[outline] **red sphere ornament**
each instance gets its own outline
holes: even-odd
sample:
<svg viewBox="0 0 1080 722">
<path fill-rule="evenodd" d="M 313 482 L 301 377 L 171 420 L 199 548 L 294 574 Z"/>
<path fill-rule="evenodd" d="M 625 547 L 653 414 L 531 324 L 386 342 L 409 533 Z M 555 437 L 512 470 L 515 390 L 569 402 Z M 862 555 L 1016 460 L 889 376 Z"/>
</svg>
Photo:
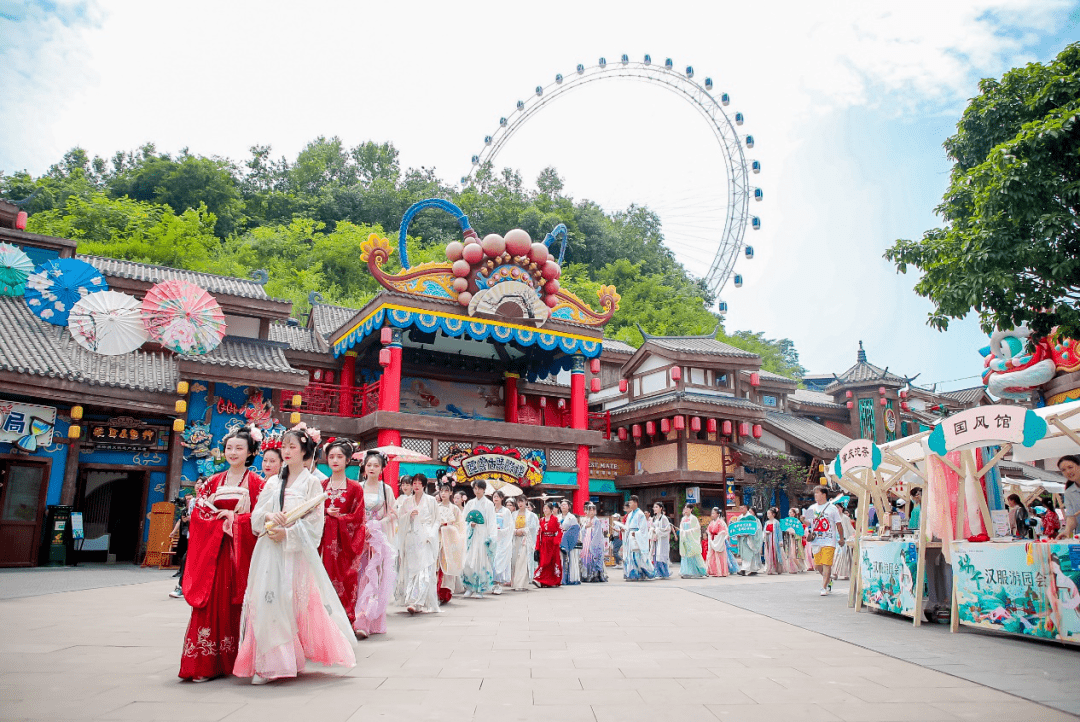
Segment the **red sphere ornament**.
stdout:
<svg viewBox="0 0 1080 722">
<path fill-rule="evenodd" d="M 473 242 L 465 245 L 462 254 L 462 258 L 471 264 L 477 264 L 483 259 L 484 253 L 480 243 Z"/>
<path fill-rule="evenodd" d="M 886 389 L 884 386 L 880 386 L 878 390 L 879 395 L 884 396 L 886 393 Z"/>
<path fill-rule="evenodd" d="M 521 229 L 514 229 L 505 234 L 505 241 L 506 251 L 513 256 L 524 256 L 528 254 L 531 248 L 532 240 L 528 233 Z"/>
<path fill-rule="evenodd" d="M 545 290 L 547 294 L 551 295 L 555 295 L 560 290 L 561 284 L 557 279 L 549 280 L 545 285 Z"/>
<path fill-rule="evenodd" d="M 545 263 L 548 259 L 550 254 L 547 247 L 542 243 L 537 242 L 531 244 L 530 253 L 530 257 L 532 261 L 539 265 Z"/>
<path fill-rule="evenodd" d="M 548 259 L 543 265 L 541 270 L 542 276 L 545 280 L 551 280 L 558 279 L 561 275 L 561 268 L 556 261 Z"/>
<path fill-rule="evenodd" d="M 463 259 L 458 259 L 452 265 L 452 272 L 454 276 L 461 278 L 468 276 L 471 270 L 471 266 L 469 262 Z"/>
<path fill-rule="evenodd" d="M 545 304 L 550 308 L 554 308 L 558 305 L 559 301 L 556 295 L 547 295 L 544 299 Z"/>
<path fill-rule="evenodd" d="M 879 402 L 882 407 L 886 406 L 887 402 L 888 401 L 884 398 L 880 398 L 879 401 Z"/>
<path fill-rule="evenodd" d="M 462 277 L 458 277 L 454 279 L 452 285 L 453 289 L 458 293 L 466 291 L 468 287 L 469 283 L 467 278 Z"/>
<path fill-rule="evenodd" d="M 447 244 L 445 253 L 448 261 L 454 262 L 462 258 L 462 252 L 464 248 L 464 244 L 458 241 L 454 241 Z"/>
<path fill-rule="evenodd" d="M 458 294 L 457 300 L 459 304 L 463 306 L 468 307 L 471 302 L 473 294 L 467 291 Z"/>
<path fill-rule="evenodd" d="M 505 239 L 500 234 L 490 234 L 485 236 L 481 243 L 482 248 L 485 254 L 490 257 L 497 257 L 502 255 L 506 249 Z"/>
</svg>

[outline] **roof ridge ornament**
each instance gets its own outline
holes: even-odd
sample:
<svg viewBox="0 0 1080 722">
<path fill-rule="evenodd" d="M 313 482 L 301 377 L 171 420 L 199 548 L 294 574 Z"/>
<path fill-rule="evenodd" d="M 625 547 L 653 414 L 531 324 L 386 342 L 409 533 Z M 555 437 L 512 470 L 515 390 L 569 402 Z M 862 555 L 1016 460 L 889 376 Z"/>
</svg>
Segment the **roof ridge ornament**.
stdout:
<svg viewBox="0 0 1080 722">
<path fill-rule="evenodd" d="M 867 356 L 863 346 L 863 341 L 859 339 L 859 346 L 857 356 L 857 362 L 867 363 Z"/>
</svg>

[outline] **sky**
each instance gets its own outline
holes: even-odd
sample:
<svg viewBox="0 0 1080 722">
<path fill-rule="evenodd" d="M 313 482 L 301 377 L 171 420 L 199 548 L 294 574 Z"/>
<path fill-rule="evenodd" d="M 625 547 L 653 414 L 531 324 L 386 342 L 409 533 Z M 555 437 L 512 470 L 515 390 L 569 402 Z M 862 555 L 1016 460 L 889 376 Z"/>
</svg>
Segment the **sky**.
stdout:
<svg viewBox="0 0 1080 722">
<path fill-rule="evenodd" d="M 985 336 L 972 316 L 940 333 L 925 325 L 930 304 L 912 291 L 918 272 L 901 275 L 881 255 L 898 238 L 914 239 L 939 223 L 933 212 L 947 186 L 950 164 L 942 149 L 979 81 L 1028 62 L 1051 60 L 1066 44 L 1080 40 L 1080 0 L 945 0 L 727 3 L 721 1 L 661 3 L 351 2 L 44 0 L 33 2 L 0 1 L 0 67 L 5 70 L 0 116 L 0 170 L 42 173 L 74 145 L 104 157 L 153 141 L 159 150 L 244 159 L 253 144 L 266 144 L 290 159 L 316 136 L 339 136 L 347 144 L 389 140 L 400 150 L 403 166 L 433 167 L 445 181 L 458 181 L 502 116 L 511 116 L 516 102 L 578 65 L 628 56 L 694 66 L 696 81 L 709 77 L 732 98 L 727 112 L 742 111 L 756 147 L 746 153 L 764 169 L 750 180 L 763 191 L 764 201 L 750 204 L 763 229 L 745 232 L 755 258 L 736 263 L 745 285 L 723 289 L 728 331 L 748 329 L 793 341 L 810 373 L 841 372 L 853 363 L 861 339 L 871 362 L 945 390 L 977 385 Z M 612 79 L 569 93 L 526 122 L 497 157 L 496 165 L 519 169 L 529 184 L 547 165 L 557 168 L 572 198 L 595 200 L 611 212 L 637 202 L 660 213 L 668 245 L 693 274 L 704 275 L 715 252 L 725 212 L 724 156 L 708 125 L 687 102 L 649 85 Z"/>
</svg>

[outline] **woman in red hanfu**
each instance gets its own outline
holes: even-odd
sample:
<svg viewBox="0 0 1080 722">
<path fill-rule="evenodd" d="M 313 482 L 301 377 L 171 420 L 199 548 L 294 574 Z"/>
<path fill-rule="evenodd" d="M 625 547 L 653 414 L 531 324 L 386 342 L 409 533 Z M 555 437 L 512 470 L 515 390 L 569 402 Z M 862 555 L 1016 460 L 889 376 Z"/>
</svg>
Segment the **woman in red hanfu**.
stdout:
<svg viewBox="0 0 1080 722">
<path fill-rule="evenodd" d="M 332 475 L 321 484 L 328 497 L 325 503 L 325 519 L 319 553 L 327 573 L 351 623 L 355 622 L 355 611 L 359 586 L 358 571 L 365 538 L 365 506 L 362 486 L 356 481 L 346 478 L 346 469 L 357 447 L 347 439 L 334 439 L 325 448 L 324 453 Z"/>
<path fill-rule="evenodd" d="M 246 426 L 229 433 L 224 440 L 224 457 L 229 466 L 229 470 L 214 475 L 204 483 L 197 497 L 190 520 L 189 548 L 183 584 L 184 598 L 193 609 L 184 642 L 179 678 L 201 682 L 223 675 L 231 674 L 238 647 L 241 614 L 251 557 L 256 539 L 251 528 L 251 512 L 265 483 L 263 478 L 251 471 L 261 440 L 261 432 L 253 426 Z"/>
<path fill-rule="evenodd" d="M 538 587 L 557 587 L 561 585 L 562 579 L 562 569 L 560 545 L 562 535 L 560 522 L 555 515 L 556 506 L 554 502 L 547 502 L 544 507 L 544 518 L 539 521 L 539 539 L 538 543 L 539 561 L 533 583 Z"/>
</svg>

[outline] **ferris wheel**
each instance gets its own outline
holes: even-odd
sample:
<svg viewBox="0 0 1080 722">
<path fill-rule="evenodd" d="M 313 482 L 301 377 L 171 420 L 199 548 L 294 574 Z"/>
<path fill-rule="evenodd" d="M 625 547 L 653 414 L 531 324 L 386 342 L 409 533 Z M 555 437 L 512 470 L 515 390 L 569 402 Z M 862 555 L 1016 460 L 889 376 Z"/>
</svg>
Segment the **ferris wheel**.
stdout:
<svg viewBox="0 0 1080 722">
<path fill-rule="evenodd" d="M 559 74 L 546 86 L 538 85 L 529 99 L 517 101 L 515 110 L 507 117 L 500 118 L 498 127 L 484 138 L 484 147 L 471 158 L 471 170 L 460 181 L 466 186 L 480 168 L 494 161 L 499 152 L 521 127 L 537 113 L 571 91 L 602 80 L 621 79 L 649 83 L 674 93 L 689 103 L 709 124 L 722 152 L 726 168 L 726 192 L 723 229 L 717 234 L 715 255 L 704 279 L 706 286 L 718 297 L 730 279 L 735 287 L 742 287 L 742 275 L 734 272 L 735 263 L 741 253 L 748 260 L 754 257 L 754 248 L 744 242 L 747 226 L 756 231 L 761 228 L 761 219 L 749 213 L 750 200 L 763 201 L 762 189 L 750 185 L 750 173 L 758 174 L 762 167 L 758 160 L 747 160 L 745 150 L 754 148 L 754 136 L 737 131 L 744 123 L 744 115 L 740 111 L 730 115 L 723 109 L 731 103 L 727 92 L 713 93 L 714 85 L 712 78 L 706 77 L 703 83 L 695 82 L 693 66 L 677 71 L 671 58 L 655 65 L 649 54 L 641 61 L 632 61 L 624 53 L 618 62 L 609 63 L 603 57 L 593 66 L 577 65 L 575 71 L 566 76 Z M 727 303 L 720 299 L 718 306 L 721 313 L 727 312 Z"/>
</svg>

